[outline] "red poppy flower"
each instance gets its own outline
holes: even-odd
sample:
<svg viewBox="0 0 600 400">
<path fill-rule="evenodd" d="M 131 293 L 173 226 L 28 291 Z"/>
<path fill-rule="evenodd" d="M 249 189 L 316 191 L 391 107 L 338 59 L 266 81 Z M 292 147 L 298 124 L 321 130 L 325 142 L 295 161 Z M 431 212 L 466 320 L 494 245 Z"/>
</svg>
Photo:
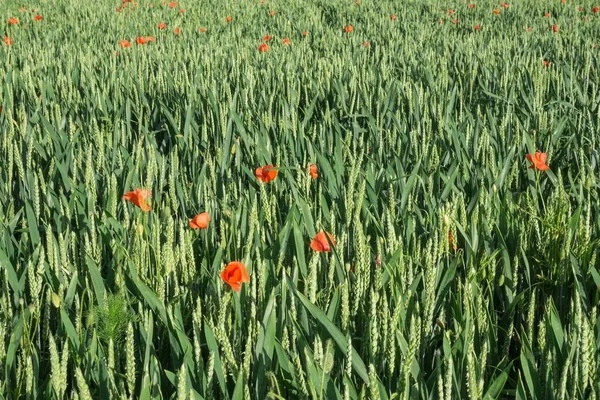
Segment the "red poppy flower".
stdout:
<svg viewBox="0 0 600 400">
<path fill-rule="evenodd" d="M 306 32 L 305 30 L 303 33 L 303 36 L 307 36 L 308 34 L 307 30 Z"/>
<path fill-rule="evenodd" d="M 131 43 L 127 40 L 123 40 L 119 43 L 121 47 L 125 48 L 129 48 L 131 45 Z"/>
<path fill-rule="evenodd" d="M 315 164 L 310 164 L 309 169 L 310 176 L 314 179 L 317 179 L 318 177 L 318 172 L 317 165 Z"/>
<path fill-rule="evenodd" d="M 453 24 L 457 24 L 458 20 L 459 19 L 453 19 L 452 22 Z"/>
<path fill-rule="evenodd" d="M 545 17 L 548 18 L 550 18 L 551 14 L 549 13 L 545 13 Z"/>
<path fill-rule="evenodd" d="M 146 41 L 145 37 L 138 37 L 136 40 L 137 44 L 142 45 L 146 43 Z"/>
<path fill-rule="evenodd" d="M 141 210 L 146 212 L 151 210 L 151 207 L 147 203 L 147 198 L 151 196 L 151 190 L 136 188 L 135 191 L 127 192 L 123 197 L 125 200 L 130 202 L 139 207 Z"/>
<path fill-rule="evenodd" d="M 351 33 L 353 30 L 353 26 L 351 25 L 349 25 L 344 28 L 344 29 L 346 33 Z"/>
<path fill-rule="evenodd" d="M 455 11 L 453 9 L 449 9 L 448 11 L 448 15 L 450 15 L 454 14 Z"/>
<path fill-rule="evenodd" d="M 547 67 L 551 66 L 550 65 L 550 62 L 547 60 L 543 60 L 544 65 Z"/>
<path fill-rule="evenodd" d="M 162 22 L 163 23 L 159 23 L 157 27 L 161 30 L 166 29 L 166 23 Z"/>
<path fill-rule="evenodd" d="M 174 30 L 175 35 L 179 35 L 180 33 L 180 28 L 178 27 L 177 26 Z"/>
<path fill-rule="evenodd" d="M 267 36 L 264 36 L 263 40 L 266 42 L 270 40 L 271 38 L 271 36 L 269 35 L 265 35 Z"/>
<path fill-rule="evenodd" d="M 207 30 L 203 27 L 201 27 L 199 31 L 202 33 L 203 33 Z"/>
<path fill-rule="evenodd" d="M 17 18 L 12 17 L 8 19 L 8 24 L 11 25 L 17 25 L 19 22 Z"/>
<path fill-rule="evenodd" d="M 559 31 L 559 27 L 556 25 L 552 25 L 552 29 L 554 33 L 555 31 L 555 33 Z"/>
<path fill-rule="evenodd" d="M 243 263 L 236 261 L 231 261 L 226 267 L 220 274 L 221 278 L 225 283 L 229 284 L 234 291 L 239 292 L 241 289 L 241 283 L 249 283 L 249 276 L 246 268 Z"/>
<path fill-rule="evenodd" d="M 40 21 L 44 18 L 42 16 L 38 14 L 38 16 L 37 14 L 34 18 L 35 21 Z"/>
<path fill-rule="evenodd" d="M 185 10 L 184 9 L 180 9 L 180 13 L 183 14 L 185 13 Z"/>
<path fill-rule="evenodd" d="M 258 48 L 259 52 L 263 52 L 264 53 L 268 51 L 269 47 L 266 43 L 261 43 Z"/>
<path fill-rule="evenodd" d="M 392 14 L 390 17 L 391 20 L 394 21 L 398 18 L 397 17 L 395 14 Z"/>
<path fill-rule="evenodd" d="M 230 23 L 232 19 L 232 17 L 228 15 L 227 17 L 226 15 L 226 19 L 225 17 L 227 23 Z"/>
<path fill-rule="evenodd" d="M 335 246 L 336 244 L 334 237 L 328 232 L 320 231 L 322 232 L 317 233 L 313 240 L 312 240 L 310 245 L 311 249 L 317 252 L 330 252 L 331 248 L 329 242 L 330 240 L 331 245 Z M 329 240 L 328 242 L 327 236 Z"/>
<path fill-rule="evenodd" d="M 121 8 L 119 7 L 117 7 L 116 10 L 116 12 L 120 13 L 121 12 Z"/>
<path fill-rule="evenodd" d="M 272 10 L 270 12 L 270 16 L 273 16 L 271 17 L 275 16 L 276 12 Z"/>
<path fill-rule="evenodd" d="M 369 42 L 368 41 L 364 41 L 363 44 L 364 47 L 369 47 Z"/>
<path fill-rule="evenodd" d="M 475 28 L 473 29 L 477 31 L 480 30 L 480 25 L 476 25 L 473 27 Z"/>
<path fill-rule="evenodd" d="M 470 4 L 469 5 L 468 7 L 471 9 L 474 9 L 476 5 L 472 3 Z"/>
<path fill-rule="evenodd" d="M 285 45 L 289 45 L 290 43 L 290 39 L 288 38 L 284 38 L 282 41 L 283 44 Z"/>
<path fill-rule="evenodd" d="M 210 217 L 208 213 L 206 212 L 202 212 L 204 213 L 197 214 L 194 218 L 189 221 L 189 224 L 190 228 L 195 229 L 206 229 L 208 226 L 210 221 Z"/>
<path fill-rule="evenodd" d="M 594 13 L 598 13 L 599 11 L 599 7 L 595 6 L 595 8 L 594 6 L 592 10 L 593 12 Z"/>
<path fill-rule="evenodd" d="M 528 27 L 526 28 L 527 32 L 531 32 L 532 28 L 530 27 Z"/>
<path fill-rule="evenodd" d="M 170 2 L 169 5 L 170 8 L 174 8 L 177 7 L 178 3 L 176 2 Z"/>
<path fill-rule="evenodd" d="M 9 36 L 4 36 L 4 41 L 5 45 L 9 46 L 13 45 L 13 40 L 8 37 Z"/>
<path fill-rule="evenodd" d="M 505 8 L 509 8 L 509 5 L 507 3 L 503 2 L 502 1 L 501 6 Z"/>
<path fill-rule="evenodd" d="M 529 168 L 532 169 L 534 168 L 541 171 L 545 171 L 550 169 L 548 165 L 546 163 L 547 158 L 547 154 L 543 152 L 535 152 L 535 154 L 527 154 L 526 157 L 532 164 Z"/>
<path fill-rule="evenodd" d="M 156 39 L 152 36 L 148 36 L 145 38 L 146 42 L 152 42 Z"/>
<path fill-rule="evenodd" d="M 500 10 L 498 9 L 494 9 L 493 12 L 495 15 L 499 15 L 500 14 Z"/>
<path fill-rule="evenodd" d="M 278 171 L 272 165 L 267 165 L 263 167 L 256 168 L 255 173 L 256 178 L 260 181 L 264 183 L 268 183 L 272 181 L 276 178 Z"/>
</svg>

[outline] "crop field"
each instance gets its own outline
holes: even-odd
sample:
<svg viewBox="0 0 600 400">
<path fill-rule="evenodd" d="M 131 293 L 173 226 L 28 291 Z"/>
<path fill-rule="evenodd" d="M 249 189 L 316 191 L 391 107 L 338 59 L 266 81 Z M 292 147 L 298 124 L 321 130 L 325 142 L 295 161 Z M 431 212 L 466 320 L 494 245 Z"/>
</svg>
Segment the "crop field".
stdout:
<svg viewBox="0 0 600 400">
<path fill-rule="evenodd" d="M 0 0 L 0 399 L 506 399 L 599 399 L 600 387 L 600 15 L 596 0 L 449 1 L 427 0 L 220 0 L 165 2 L 128 1 Z"/>
</svg>

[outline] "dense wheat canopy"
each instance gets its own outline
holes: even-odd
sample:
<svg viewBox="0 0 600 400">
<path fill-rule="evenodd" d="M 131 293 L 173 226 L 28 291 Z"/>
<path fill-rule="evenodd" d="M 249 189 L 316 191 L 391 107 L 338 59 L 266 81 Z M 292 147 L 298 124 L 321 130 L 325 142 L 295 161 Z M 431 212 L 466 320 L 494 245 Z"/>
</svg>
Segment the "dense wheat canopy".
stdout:
<svg viewBox="0 0 600 400">
<path fill-rule="evenodd" d="M 249 399 L 597 399 L 600 394 L 600 260 L 600 51 L 600 3 L 553 0 L 494 1 L 292 0 L 146 2 L 37 0 L 31 3 L 3 0 L 0 12 L 0 261 L 0 398 Z"/>
</svg>

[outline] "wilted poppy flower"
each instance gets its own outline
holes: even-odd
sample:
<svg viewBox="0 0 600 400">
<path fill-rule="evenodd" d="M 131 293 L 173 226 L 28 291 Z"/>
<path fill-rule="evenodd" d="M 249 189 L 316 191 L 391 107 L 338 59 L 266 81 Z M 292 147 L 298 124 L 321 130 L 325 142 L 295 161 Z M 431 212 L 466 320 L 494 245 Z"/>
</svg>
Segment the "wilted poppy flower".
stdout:
<svg viewBox="0 0 600 400">
<path fill-rule="evenodd" d="M 37 14 L 34 18 L 35 21 L 40 21 L 44 18 L 42 16 L 38 14 L 38 16 Z"/>
<path fill-rule="evenodd" d="M 475 4 L 471 3 L 471 5 L 470 3 L 468 7 L 471 9 L 474 9 L 475 8 Z"/>
<path fill-rule="evenodd" d="M 170 2 L 169 5 L 170 8 L 174 8 L 177 7 L 178 3 L 176 2 Z"/>
<path fill-rule="evenodd" d="M 145 37 L 138 37 L 136 40 L 137 44 L 142 45 L 146 43 L 146 41 Z"/>
<path fill-rule="evenodd" d="M 527 32 L 531 32 L 532 28 L 530 27 L 528 27 L 526 28 Z"/>
<path fill-rule="evenodd" d="M 8 37 L 9 36 L 4 36 L 4 41 L 5 45 L 10 46 L 13 44 L 13 40 Z"/>
<path fill-rule="evenodd" d="M 159 23 L 157 27 L 158 27 L 158 29 L 162 30 L 166 28 L 166 23 L 162 22 L 163 23 Z"/>
<path fill-rule="evenodd" d="M 533 169 L 534 168 L 541 171 L 545 171 L 550 169 L 548 165 L 546 165 L 547 155 L 546 153 L 540 152 L 535 152 L 535 154 L 527 154 L 526 157 L 532 164 L 529 168 L 529 169 Z"/>
<path fill-rule="evenodd" d="M 271 10 L 270 12 L 270 16 L 273 16 L 271 17 L 275 16 L 276 12 L 275 14 L 275 11 Z"/>
<path fill-rule="evenodd" d="M 317 165 L 315 164 L 310 164 L 309 169 L 310 176 L 314 179 L 317 179 L 318 177 L 318 172 Z"/>
<path fill-rule="evenodd" d="M 552 25 L 552 29 L 554 33 L 555 31 L 555 33 L 559 31 L 559 27 L 556 25 Z"/>
<path fill-rule="evenodd" d="M 263 52 L 264 53 L 268 51 L 269 47 L 266 43 L 261 43 L 258 48 L 259 52 Z"/>
<path fill-rule="evenodd" d="M 364 47 L 369 47 L 369 42 L 368 41 L 364 41 L 363 44 Z"/>
<path fill-rule="evenodd" d="M 498 9 L 494 9 L 493 12 L 495 15 L 499 15 L 500 14 L 500 10 Z"/>
<path fill-rule="evenodd" d="M 210 217 L 208 213 L 204 212 L 197 215 L 192 219 L 189 222 L 189 224 L 190 228 L 195 229 L 205 229 L 207 228 L 210 221 Z"/>
<path fill-rule="evenodd" d="M 19 23 L 17 22 L 19 22 L 17 18 L 12 17 L 8 19 L 8 24 L 11 25 L 15 25 Z"/>
<path fill-rule="evenodd" d="M 581 12 L 583 11 L 583 7 L 581 5 L 579 8 L 578 6 L 578 11 Z"/>
<path fill-rule="evenodd" d="M 452 249 L 456 251 L 458 248 L 457 244 L 455 242 L 454 244 L 453 236 L 451 230 L 448 231 L 448 236 L 449 244 Z"/>
<path fill-rule="evenodd" d="M 477 31 L 480 30 L 480 25 L 476 25 L 473 27 L 475 28 L 473 29 Z"/>
<path fill-rule="evenodd" d="M 175 35 L 179 35 L 180 33 L 180 28 L 178 27 L 177 26 L 174 30 Z"/>
<path fill-rule="evenodd" d="M 330 252 L 331 248 L 329 242 L 334 246 L 336 245 L 334 237 L 328 232 L 320 231 L 322 232 L 317 233 L 310 245 L 311 249 L 317 252 Z M 327 237 L 329 237 L 329 241 L 328 241 Z"/>
<path fill-rule="evenodd" d="M 256 178 L 260 181 L 264 183 L 268 183 L 276 178 L 278 171 L 271 165 L 267 165 L 263 167 L 256 168 L 255 173 Z"/>
<path fill-rule="evenodd" d="M 128 201 L 139 207 L 143 211 L 150 211 L 151 207 L 147 204 L 146 199 L 151 196 L 151 191 L 147 189 L 136 188 L 135 191 L 127 192 L 129 193 L 124 194 L 123 198 Z"/>
<path fill-rule="evenodd" d="M 284 38 L 282 41 L 283 44 L 285 45 L 289 45 L 290 43 L 290 39 L 288 38 Z"/>
<path fill-rule="evenodd" d="M 397 17 L 395 14 L 392 14 L 390 17 L 391 20 L 394 21 L 398 18 Z"/>
<path fill-rule="evenodd" d="M 349 25 L 344 28 L 344 29 L 346 33 L 349 33 L 353 31 L 353 26 L 351 25 Z"/>
<path fill-rule="evenodd" d="M 123 40 L 119 43 L 121 47 L 125 48 L 129 48 L 131 45 L 131 43 L 127 40 Z"/>
<path fill-rule="evenodd" d="M 509 5 L 507 3 L 503 2 L 502 1 L 501 6 L 505 8 L 509 8 Z"/>
<path fill-rule="evenodd" d="M 246 268 L 244 264 L 240 262 L 236 261 L 231 261 L 226 267 L 220 274 L 221 278 L 225 283 L 229 284 L 234 291 L 239 292 L 241 288 L 241 283 L 249 283 L 249 276 Z"/>
<path fill-rule="evenodd" d="M 203 33 L 207 30 L 203 27 L 201 27 L 199 31 L 202 33 Z"/>
<path fill-rule="evenodd" d="M 227 23 L 230 23 L 232 19 L 232 17 L 228 15 L 227 17 L 226 15 L 226 19 L 225 17 Z"/>
<path fill-rule="evenodd" d="M 263 40 L 266 42 L 270 40 L 271 36 L 269 35 L 265 35 L 267 36 L 264 36 Z"/>
</svg>

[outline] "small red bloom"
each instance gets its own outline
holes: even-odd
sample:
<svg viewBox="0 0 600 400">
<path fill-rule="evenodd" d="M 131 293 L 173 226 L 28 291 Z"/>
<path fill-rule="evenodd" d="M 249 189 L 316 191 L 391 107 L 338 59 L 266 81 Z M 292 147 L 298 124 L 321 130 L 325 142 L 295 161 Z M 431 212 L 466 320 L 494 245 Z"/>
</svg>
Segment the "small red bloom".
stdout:
<svg viewBox="0 0 600 400">
<path fill-rule="evenodd" d="M 263 167 L 256 168 L 255 173 L 256 179 L 264 183 L 268 183 L 272 181 L 276 178 L 278 172 L 276 168 L 276 165 L 275 167 L 271 165 L 267 165 Z M 267 48 L 268 50 L 268 45 Z"/>
<path fill-rule="evenodd" d="M 174 8 L 177 7 L 178 3 L 176 2 L 170 2 L 169 5 L 170 8 Z"/>
<path fill-rule="evenodd" d="M 118 7 L 115 9 L 117 10 L 115 11 L 120 13 L 121 12 L 121 8 L 119 7 Z"/>
<path fill-rule="evenodd" d="M 37 14 L 34 18 L 35 21 L 40 21 L 44 18 L 42 16 L 38 14 L 38 16 Z"/>
<path fill-rule="evenodd" d="M 550 62 L 547 60 L 543 60 L 543 62 L 545 66 L 545 67 L 549 67 L 550 66 Z"/>
<path fill-rule="evenodd" d="M 454 14 L 455 11 L 453 9 L 449 9 L 448 11 L 448 15 L 450 15 Z"/>
<path fill-rule="evenodd" d="M 541 171 L 545 171 L 550 169 L 548 165 L 546 164 L 547 158 L 547 154 L 542 152 L 535 152 L 535 154 L 527 154 L 526 157 L 532 164 L 529 168 L 529 169 L 533 169 L 534 168 Z"/>
<path fill-rule="evenodd" d="M 599 8 L 600 7 L 596 6 L 594 7 L 593 7 L 592 11 L 594 12 L 592 13 L 597 13 L 599 12 Z"/>
<path fill-rule="evenodd" d="M 119 43 L 121 47 L 125 48 L 129 48 L 131 45 L 131 43 L 127 40 L 123 40 Z"/>
<path fill-rule="evenodd" d="M 363 44 L 364 47 L 369 47 L 369 42 L 368 41 L 364 41 Z"/>
<path fill-rule="evenodd" d="M 271 36 L 270 35 L 266 35 L 267 36 L 264 36 L 263 40 L 265 41 L 263 42 L 268 42 L 271 38 Z"/>
<path fill-rule="evenodd" d="M 459 19 L 454 19 L 451 21 L 453 24 L 457 24 L 458 20 Z"/>
<path fill-rule="evenodd" d="M 473 29 L 477 31 L 480 30 L 480 25 L 476 25 L 473 27 L 475 28 Z"/>
<path fill-rule="evenodd" d="M 290 43 L 290 39 L 286 37 L 286 39 L 285 37 L 282 41 L 282 43 L 285 45 L 289 45 Z"/>
<path fill-rule="evenodd" d="M 10 46 L 13 44 L 13 40 L 8 37 L 9 36 L 4 36 L 4 41 L 5 45 Z"/>
<path fill-rule="evenodd" d="M 498 9 L 494 9 L 493 12 L 495 15 L 499 15 L 500 14 L 500 10 Z"/>
<path fill-rule="evenodd" d="M 163 23 L 159 23 L 157 27 L 158 27 L 158 29 L 162 30 L 166 29 L 166 23 L 162 22 Z"/>
<path fill-rule="evenodd" d="M 307 36 L 308 34 L 307 30 L 306 32 L 305 30 L 303 33 L 303 36 Z"/>
<path fill-rule="evenodd" d="M 11 25 L 17 25 L 19 22 L 17 18 L 12 17 L 8 19 L 8 24 Z"/>
<path fill-rule="evenodd" d="M 391 20 L 394 21 L 397 19 L 396 15 L 394 14 L 393 13 L 390 17 Z"/>
<path fill-rule="evenodd" d="M 470 9 L 474 9 L 475 8 L 475 4 L 474 3 L 470 3 L 472 4 L 468 4 L 470 5 L 468 6 Z"/>
<path fill-rule="evenodd" d="M 183 14 L 185 13 L 185 10 L 184 9 L 180 9 L 180 13 Z"/>
<path fill-rule="evenodd" d="M 317 252 L 331 252 L 331 247 L 329 242 L 330 240 L 331 245 L 335 246 L 336 244 L 335 240 L 331 233 L 322 231 L 315 236 L 310 245 L 311 249 Z"/>
<path fill-rule="evenodd" d="M 152 36 L 148 36 L 145 38 L 146 42 L 152 42 L 156 39 Z"/>
<path fill-rule="evenodd" d="M 528 27 L 526 28 L 527 32 L 531 32 L 532 28 L 530 27 Z"/>
<path fill-rule="evenodd" d="M 556 25 L 552 25 L 552 29 L 554 33 L 555 31 L 555 33 L 559 31 L 559 27 Z"/>
<path fill-rule="evenodd" d="M 233 290 L 237 292 L 241 291 L 241 283 L 249 283 L 249 276 L 246 268 L 244 264 L 240 262 L 236 261 L 231 261 L 226 267 L 220 274 L 223 281 L 230 285 Z"/>
<path fill-rule="evenodd" d="M 581 5 L 579 8 L 578 6 L 578 11 L 581 12 L 583 11 L 583 7 Z"/>
<path fill-rule="evenodd" d="M 147 189 L 136 188 L 135 191 L 127 192 L 129 193 L 124 194 L 123 199 L 132 203 L 137 206 L 143 211 L 147 212 L 151 210 L 151 207 L 147 203 L 147 198 L 151 196 L 151 191 Z"/>
<path fill-rule="evenodd" d="M 509 8 L 509 5 L 507 3 L 503 2 L 502 1 L 501 6 L 505 8 Z"/>
<path fill-rule="evenodd" d="M 346 33 L 351 33 L 353 30 L 353 26 L 351 25 L 347 25 L 344 29 Z"/>
<path fill-rule="evenodd" d="M 204 212 L 197 215 L 192 219 L 189 222 L 189 224 L 190 228 L 195 229 L 206 229 L 208 226 L 210 221 L 210 217 L 208 213 Z"/>
<path fill-rule="evenodd" d="M 142 45 L 146 43 L 146 41 L 145 37 L 138 37 L 136 40 L 137 44 Z"/>
<path fill-rule="evenodd" d="M 225 17 L 227 23 L 230 23 L 232 19 L 232 17 L 228 15 L 227 17 L 226 15 L 226 19 Z"/>
<path fill-rule="evenodd" d="M 263 52 L 264 53 L 268 51 L 269 47 L 266 43 L 261 43 L 258 48 L 259 52 Z"/>
<path fill-rule="evenodd" d="M 276 12 L 272 10 L 270 12 L 270 16 L 273 16 L 271 17 L 275 16 Z"/>
<path fill-rule="evenodd" d="M 207 30 L 203 27 L 201 27 L 199 31 L 202 33 L 203 33 Z"/>
<path fill-rule="evenodd" d="M 550 18 L 551 14 L 549 13 L 545 13 L 545 17 L 548 18 Z"/>
<path fill-rule="evenodd" d="M 177 26 L 174 30 L 175 35 L 179 35 L 180 33 L 180 28 L 178 27 Z"/>
</svg>

